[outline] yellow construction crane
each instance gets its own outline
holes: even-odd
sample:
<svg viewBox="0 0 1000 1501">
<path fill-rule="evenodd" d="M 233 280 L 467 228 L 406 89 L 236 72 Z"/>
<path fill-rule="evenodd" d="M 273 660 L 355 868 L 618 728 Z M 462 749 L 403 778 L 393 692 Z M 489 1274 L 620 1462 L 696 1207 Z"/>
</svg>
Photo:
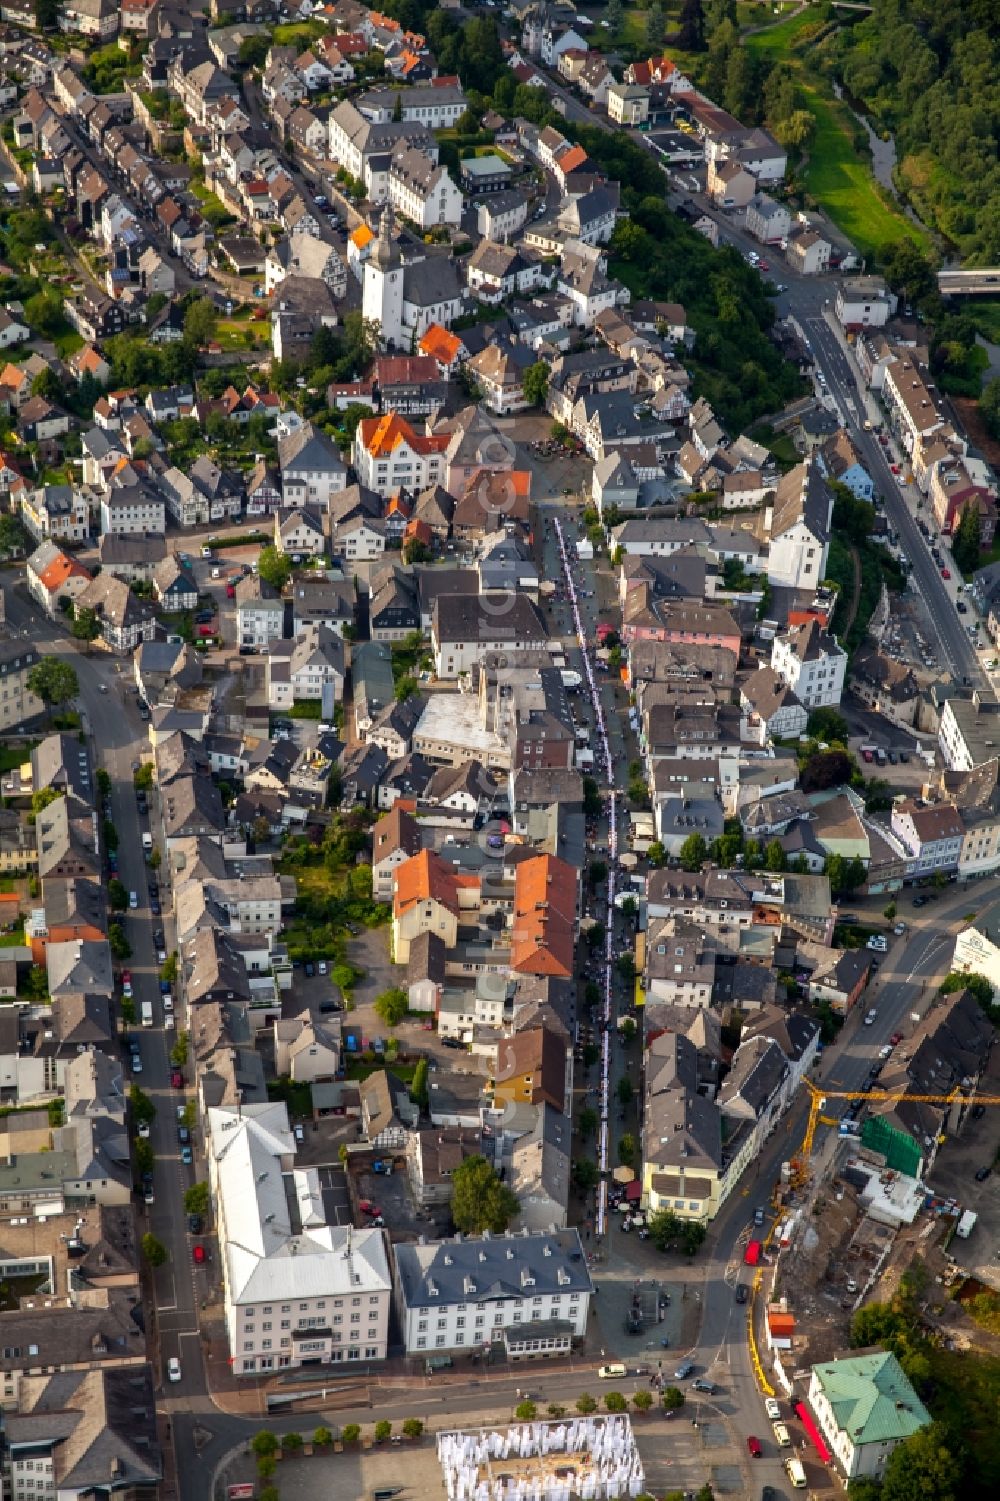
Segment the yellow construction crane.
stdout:
<svg viewBox="0 0 1000 1501">
<path fill-rule="evenodd" d="M 803 1082 L 811 1097 L 806 1130 L 798 1153 L 791 1159 L 793 1187 L 807 1180 L 817 1124 L 840 1125 L 836 1118 L 824 1116 L 822 1112 L 828 1100 L 836 1099 L 878 1101 L 905 1101 L 913 1103 L 926 1103 L 944 1107 L 960 1102 L 971 1105 L 1000 1106 L 1000 1096 L 978 1094 L 968 1095 L 957 1089 L 941 1094 L 917 1094 L 904 1090 L 880 1090 L 876 1089 L 847 1091 L 825 1089 L 805 1078 Z"/>
</svg>

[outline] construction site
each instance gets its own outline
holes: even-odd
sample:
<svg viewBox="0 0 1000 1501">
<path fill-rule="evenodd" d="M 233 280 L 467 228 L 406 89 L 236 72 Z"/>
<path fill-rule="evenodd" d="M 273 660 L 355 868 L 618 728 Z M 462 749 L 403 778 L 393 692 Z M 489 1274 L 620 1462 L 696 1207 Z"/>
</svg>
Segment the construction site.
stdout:
<svg viewBox="0 0 1000 1501">
<path fill-rule="evenodd" d="M 1000 1289 L 1000 1271 L 980 1260 L 991 1255 L 995 1237 L 968 1242 L 978 1217 L 955 1198 L 935 1195 L 921 1179 L 921 1154 L 915 1144 L 878 1115 L 867 1120 L 861 1128 L 822 1113 L 834 1101 L 814 1090 L 809 1121 L 801 1148 L 787 1165 L 775 1196 L 776 1222 L 765 1248 L 766 1259 L 758 1291 L 760 1309 L 759 1352 L 763 1369 L 782 1373 L 786 1389 L 795 1372 L 832 1359 L 849 1347 L 852 1317 L 866 1301 L 889 1303 L 908 1270 L 917 1262 L 924 1270 L 926 1320 L 949 1347 L 1000 1352 L 1000 1340 L 972 1321 L 963 1305 L 971 1292 Z M 954 1097 L 935 1097 L 937 1106 L 952 1106 Z M 978 1096 L 984 1104 L 1000 1103 L 1000 1096 Z M 1000 1111 L 990 1112 L 1000 1130 Z"/>
</svg>

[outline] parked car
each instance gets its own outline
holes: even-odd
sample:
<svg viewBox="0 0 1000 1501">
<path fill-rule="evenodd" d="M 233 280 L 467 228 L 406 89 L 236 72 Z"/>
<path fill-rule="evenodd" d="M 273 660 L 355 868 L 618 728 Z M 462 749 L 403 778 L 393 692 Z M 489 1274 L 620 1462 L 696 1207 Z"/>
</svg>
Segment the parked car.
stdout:
<svg viewBox="0 0 1000 1501">
<path fill-rule="evenodd" d="M 203 1219 L 201 1215 L 197 1214 L 189 1214 L 187 1220 L 187 1227 L 190 1234 L 201 1234 L 203 1230 Z"/>
<path fill-rule="evenodd" d="M 760 1439 L 750 1434 L 747 1438 L 747 1444 L 750 1455 L 754 1458 L 762 1457 L 763 1451 Z"/>
<path fill-rule="evenodd" d="M 181 1366 L 178 1358 L 173 1356 L 168 1359 L 167 1370 L 168 1380 L 171 1382 L 179 1382 L 182 1378 Z"/>
<path fill-rule="evenodd" d="M 201 1244 L 195 1244 L 192 1249 L 192 1254 L 194 1265 L 202 1265 L 207 1261 L 205 1249 Z"/>
</svg>

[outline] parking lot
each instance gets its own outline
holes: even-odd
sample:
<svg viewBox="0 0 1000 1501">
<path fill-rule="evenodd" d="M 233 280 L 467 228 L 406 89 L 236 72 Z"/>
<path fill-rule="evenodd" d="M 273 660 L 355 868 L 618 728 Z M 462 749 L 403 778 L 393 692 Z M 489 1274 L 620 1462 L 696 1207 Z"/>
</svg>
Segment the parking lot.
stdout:
<svg viewBox="0 0 1000 1501">
<path fill-rule="evenodd" d="M 1000 1107 L 982 1106 L 982 1117 L 974 1119 L 970 1113 L 960 1134 L 949 1133 L 937 1156 L 930 1178 L 930 1185 L 936 1195 L 956 1200 L 961 1208 L 975 1210 L 979 1219 L 967 1240 L 954 1239 L 950 1247 L 952 1254 L 972 1271 L 985 1276 L 996 1286 L 1000 1277 L 997 1248 L 1000 1244 Z M 994 1051 L 978 1091 L 982 1095 L 1000 1095 L 1000 1058 Z M 990 1175 L 978 1181 L 976 1175 L 987 1169 Z"/>
</svg>

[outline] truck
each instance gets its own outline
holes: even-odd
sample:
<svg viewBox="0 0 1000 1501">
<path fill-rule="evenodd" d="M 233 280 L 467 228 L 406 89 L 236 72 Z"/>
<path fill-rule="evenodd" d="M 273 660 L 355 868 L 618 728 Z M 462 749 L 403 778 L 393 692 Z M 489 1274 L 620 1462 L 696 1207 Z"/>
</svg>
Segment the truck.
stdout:
<svg viewBox="0 0 1000 1501">
<path fill-rule="evenodd" d="M 152 1003 L 149 1001 L 141 1001 L 141 1025 L 145 1028 L 151 1028 L 154 1024 Z"/>
<path fill-rule="evenodd" d="M 967 1209 L 960 1217 L 956 1228 L 956 1235 L 961 1238 L 968 1238 L 976 1224 L 978 1216 L 976 1212 Z"/>
<path fill-rule="evenodd" d="M 574 670 L 564 669 L 560 669 L 560 674 L 564 686 L 568 692 L 574 692 L 579 690 L 582 686 L 583 679 L 580 673 Z"/>
</svg>

